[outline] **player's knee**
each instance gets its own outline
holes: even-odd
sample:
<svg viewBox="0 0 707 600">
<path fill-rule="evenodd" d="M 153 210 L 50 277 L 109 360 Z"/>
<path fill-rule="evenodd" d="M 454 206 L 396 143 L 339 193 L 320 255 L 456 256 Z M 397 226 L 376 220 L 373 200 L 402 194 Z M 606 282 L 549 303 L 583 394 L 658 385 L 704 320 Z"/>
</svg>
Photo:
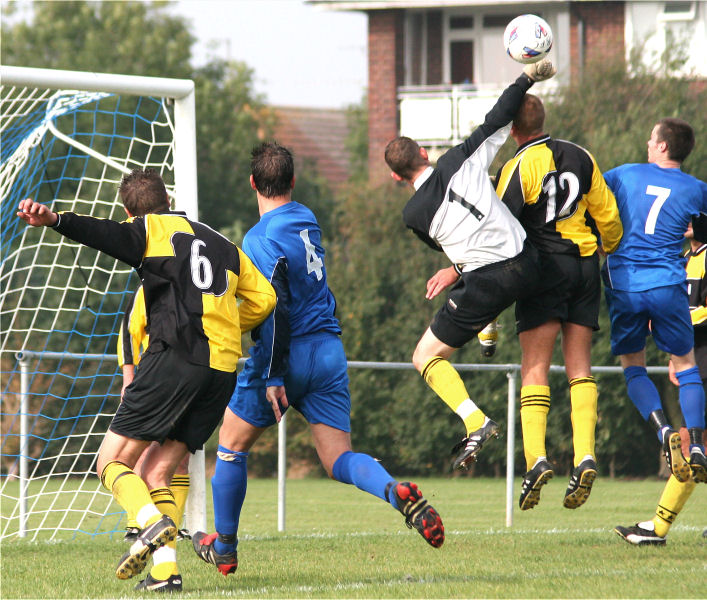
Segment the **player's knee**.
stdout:
<svg viewBox="0 0 707 600">
<path fill-rule="evenodd" d="M 429 359 L 428 353 L 425 352 L 418 346 L 413 353 L 412 360 L 413 365 L 418 372 L 422 372 L 425 365 Z"/>
</svg>

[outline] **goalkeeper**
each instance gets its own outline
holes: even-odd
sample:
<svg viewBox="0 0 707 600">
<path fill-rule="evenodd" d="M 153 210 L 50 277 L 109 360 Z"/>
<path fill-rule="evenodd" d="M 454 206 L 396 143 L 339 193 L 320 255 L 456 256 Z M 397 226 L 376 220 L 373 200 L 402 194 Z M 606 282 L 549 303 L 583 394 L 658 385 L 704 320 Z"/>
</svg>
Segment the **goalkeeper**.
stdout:
<svg viewBox="0 0 707 600">
<path fill-rule="evenodd" d="M 453 265 L 437 272 L 427 283 L 427 298 L 431 299 L 452 285 L 447 300 L 417 344 L 411 360 L 425 381 L 463 421 L 467 435 L 452 450 L 457 454 L 453 468 L 467 468 L 487 441 L 498 434 L 498 426 L 471 400 L 462 380 L 449 361 L 454 351 L 463 346 L 515 301 L 538 291 L 544 279 L 539 266 L 537 250 L 527 241 L 523 227 L 499 199 L 488 174 L 488 168 L 509 134 L 511 124 L 527 91 L 535 82 L 550 79 L 557 71 L 548 59 L 524 66 L 522 75 L 504 91 L 481 125 L 461 144 L 449 150 L 439 159 L 435 169 L 430 164 L 427 151 L 410 138 L 400 136 L 389 142 L 384 153 L 394 181 L 409 183 L 416 191 L 403 210 L 404 223 L 430 247 L 447 255 Z"/>
<path fill-rule="evenodd" d="M 241 250 L 207 226 L 187 218 L 184 213 L 171 211 L 164 183 L 157 171 L 136 169 L 122 179 L 119 192 L 129 219 L 119 222 L 66 212 L 56 213 L 29 198 L 20 202 L 17 216 L 33 227 L 50 226 L 62 235 L 99 250 L 135 268 L 143 283 L 151 339 L 133 383 L 128 387 L 105 436 L 97 460 L 97 471 L 103 484 L 129 514 L 134 514 L 141 529 L 137 539 L 119 560 L 115 575 L 122 580 L 141 573 L 154 552 L 154 564 L 147 577 L 135 587 L 140 590 L 181 591 L 183 582 L 176 563 L 177 508 L 169 485 L 176 468 L 186 454 L 200 449 L 217 426 L 235 385 L 237 362 L 241 355 L 241 333 L 258 326 L 274 308 L 276 298 L 273 288 Z M 161 442 L 143 467 L 144 481 L 132 471 L 139 457 L 152 441 Z"/>
</svg>

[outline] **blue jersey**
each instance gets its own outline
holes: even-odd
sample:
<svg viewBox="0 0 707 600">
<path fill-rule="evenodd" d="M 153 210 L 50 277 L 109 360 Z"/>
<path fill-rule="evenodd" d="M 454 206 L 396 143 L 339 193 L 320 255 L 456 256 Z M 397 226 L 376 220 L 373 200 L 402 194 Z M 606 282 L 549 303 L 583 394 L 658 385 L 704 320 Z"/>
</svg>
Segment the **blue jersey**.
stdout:
<svg viewBox="0 0 707 600">
<path fill-rule="evenodd" d="M 605 179 L 616 198 L 623 227 L 623 236 L 617 250 L 607 257 L 604 267 L 604 281 L 610 288 L 626 291 L 639 291 L 686 282 L 685 261 L 681 255 L 685 232 L 692 215 L 707 211 L 707 184 L 676 168 L 663 168 L 651 163 L 621 165 L 605 173 Z"/>
<path fill-rule="evenodd" d="M 341 333 L 340 325 L 335 315 L 335 299 L 328 287 L 324 259 L 324 250 L 321 244 L 321 231 L 313 212 L 303 205 L 292 201 L 264 214 L 258 223 L 246 233 L 242 246 L 243 250 L 274 287 L 278 298 L 276 308 L 254 334 L 256 341 L 239 379 L 239 385 L 262 385 L 263 381 L 268 385 L 282 385 L 286 373 L 289 355 L 290 339 L 319 332 Z"/>
</svg>

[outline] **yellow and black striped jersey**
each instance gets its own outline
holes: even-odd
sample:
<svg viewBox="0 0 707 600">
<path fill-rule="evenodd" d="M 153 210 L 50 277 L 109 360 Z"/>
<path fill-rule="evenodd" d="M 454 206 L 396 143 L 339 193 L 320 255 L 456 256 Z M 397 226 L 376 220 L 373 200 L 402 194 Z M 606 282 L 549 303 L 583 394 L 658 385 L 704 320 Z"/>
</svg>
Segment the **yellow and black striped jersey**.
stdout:
<svg viewBox="0 0 707 600">
<path fill-rule="evenodd" d="M 541 252 L 573 254 L 590 257 L 597 249 L 597 233 L 601 238 L 603 249 L 609 253 L 615 250 L 621 239 L 623 230 L 615 197 L 607 185 L 592 155 L 582 147 L 567 141 L 553 139 L 545 134 L 520 146 L 514 157 L 502 167 L 496 179 L 496 190 L 498 195 L 523 225 L 531 241 Z"/>
<path fill-rule="evenodd" d="M 186 218 L 185 213 L 169 212 L 136 217 L 120 222 L 63 212 L 54 228 L 61 234 L 103 252 L 134 267 L 142 280 L 150 341 L 147 352 L 161 344 L 171 347 L 187 361 L 222 371 L 234 372 L 241 354 L 241 334 L 259 325 L 275 307 L 276 297 L 272 286 L 243 252 L 227 239 L 204 224 Z"/>
<path fill-rule="evenodd" d="M 141 354 L 147 347 L 149 343 L 149 335 L 147 329 L 147 318 L 143 288 L 141 285 L 131 297 L 122 320 L 118 336 L 117 349 L 118 363 L 121 368 L 125 365 L 135 365 L 139 364 Z"/>
<path fill-rule="evenodd" d="M 686 269 L 688 292 L 692 323 L 695 328 L 696 333 L 703 329 L 707 331 L 707 305 L 707 271 L 705 263 L 707 256 L 707 244 L 702 244 L 700 247 L 694 250 L 690 248 L 685 254 L 687 260 Z"/>
</svg>

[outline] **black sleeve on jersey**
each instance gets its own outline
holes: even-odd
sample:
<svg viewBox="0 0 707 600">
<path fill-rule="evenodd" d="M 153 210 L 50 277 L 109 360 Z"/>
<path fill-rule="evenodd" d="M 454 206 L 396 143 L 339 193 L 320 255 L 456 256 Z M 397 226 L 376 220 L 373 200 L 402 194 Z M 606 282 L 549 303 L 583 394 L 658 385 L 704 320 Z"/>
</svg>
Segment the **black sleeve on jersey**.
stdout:
<svg viewBox="0 0 707 600">
<path fill-rule="evenodd" d="M 707 213 L 702 212 L 697 215 L 692 215 L 692 223 L 694 239 L 702 243 L 707 243 Z"/>
<path fill-rule="evenodd" d="M 464 152 L 465 157 L 468 157 L 479 148 L 486 139 L 505 126 L 513 120 L 519 109 L 525 94 L 534 83 L 527 75 L 523 74 L 506 88 L 490 111 L 486 114 L 484 122 L 478 127 L 471 134 L 458 148 Z"/>
<path fill-rule="evenodd" d="M 276 292 L 277 300 L 276 306 L 273 312 L 274 323 L 272 357 L 268 377 L 284 377 L 288 370 L 290 340 L 289 301 L 288 268 L 285 258 L 280 258 L 275 266 L 270 283 Z"/>
<path fill-rule="evenodd" d="M 69 212 L 58 213 L 59 219 L 53 228 L 66 237 L 90 247 L 101 251 L 135 268 L 139 267 L 142 262 L 146 246 L 146 233 L 144 218 L 137 218 L 132 221 L 120 222 L 81 215 Z"/>
<path fill-rule="evenodd" d="M 515 218 L 520 220 L 525 206 L 525 201 L 521 175 L 520 173 L 521 163 L 518 162 L 509 180 L 503 195 L 500 199 L 508 208 Z M 500 178 L 502 167 L 496 181 Z"/>
</svg>

